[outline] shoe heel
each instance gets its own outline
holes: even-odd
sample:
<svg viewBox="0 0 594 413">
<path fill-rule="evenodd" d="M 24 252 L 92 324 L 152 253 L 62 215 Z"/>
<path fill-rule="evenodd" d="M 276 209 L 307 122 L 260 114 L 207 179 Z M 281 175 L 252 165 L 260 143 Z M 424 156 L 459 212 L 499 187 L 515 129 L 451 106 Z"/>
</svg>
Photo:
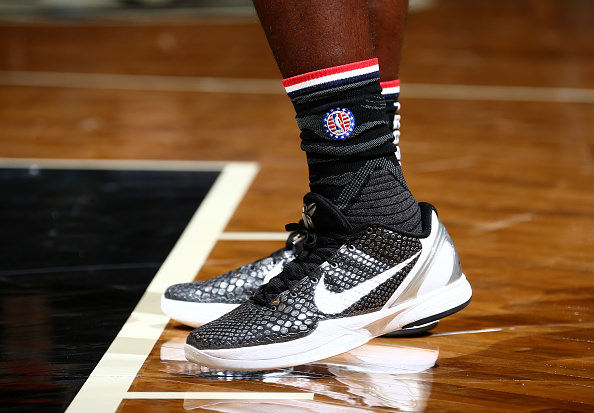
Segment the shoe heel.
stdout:
<svg viewBox="0 0 594 413">
<path fill-rule="evenodd" d="M 457 312 L 464 308 L 470 303 L 472 295 L 472 288 L 463 273 L 462 276 L 454 282 L 440 289 L 418 297 L 414 300 L 419 304 L 414 304 L 398 318 L 402 329 L 409 329 L 425 325 L 441 319 Z"/>
</svg>

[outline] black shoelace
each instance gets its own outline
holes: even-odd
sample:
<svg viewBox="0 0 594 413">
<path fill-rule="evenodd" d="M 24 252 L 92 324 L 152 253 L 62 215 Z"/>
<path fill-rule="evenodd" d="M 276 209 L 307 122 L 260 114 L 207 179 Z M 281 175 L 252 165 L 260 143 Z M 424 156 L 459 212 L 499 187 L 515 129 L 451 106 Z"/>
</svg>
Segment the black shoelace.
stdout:
<svg viewBox="0 0 594 413">
<path fill-rule="evenodd" d="M 346 235 L 333 233 L 329 234 L 318 233 L 313 229 L 306 226 L 302 220 L 298 223 L 291 223 L 286 225 L 285 229 L 292 232 L 291 237 L 295 246 L 295 252 L 296 258 L 292 261 L 286 264 L 282 272 L 267 283 L 261 286 L 250 300 L 260 305 L 270 307 L 278 295 L 288 290 L 292 295 L 295 284 L 300 280 L 307 276 L 313 282 L 317 282 L 318 277 L 317 268 L 324 262 L 329 260 L 334 253 L 347 239 Z"/>
</svg>

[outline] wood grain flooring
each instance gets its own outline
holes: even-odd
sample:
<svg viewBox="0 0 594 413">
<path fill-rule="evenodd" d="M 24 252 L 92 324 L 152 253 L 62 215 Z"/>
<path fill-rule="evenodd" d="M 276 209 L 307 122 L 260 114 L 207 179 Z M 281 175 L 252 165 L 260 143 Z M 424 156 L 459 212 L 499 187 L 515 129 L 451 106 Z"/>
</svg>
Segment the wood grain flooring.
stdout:
<svg viewBox="0 0 594 413">
<path fill-rule="evenodd" d="M 475 295 L 469 308 L 442 321 L 431 334 L 412 338 L 379 338 L 353 352 L 313 364 L 280 371 L 244 375 L 209 371 L 185 361 L 180 348 L 189 330 L 172 321 L 154 345 L 132 383 L 116 404 L 117 412 L 243 411 L 486 411 L 593 411 L 594 403 L 594 3 L 586 1 L 523 0 L 505 1 L 438 0 L 409 16 L 402 71 L 402 134 L 403 170 L 416 199 L 434 203 L 454 240 Z M 282 232 L 285 224 L 299 219 L 302 197 L 307 190 L 307 171 L 290 102 L 280 86 L 280 76 L 255 18 L 170 18 L 127 21 L 107 20 L 63 21 L 48 19 L 0 22 L 0 158 L 127 159 L 243 161 L 257 162 L 261 169 L 225 228 L 225 232 Z M 261 257 L 282 246 L 282 242 L 218 240 L 195 279 L 205 279 Z M 482 87 L 510 89 L 509 95 L 485 94 Z M 457 98 L 449 99 L 440 92 L 445 86 Z M 217 79 L 210 90 L 204 84 L 205 79 Z"/>
</svg>

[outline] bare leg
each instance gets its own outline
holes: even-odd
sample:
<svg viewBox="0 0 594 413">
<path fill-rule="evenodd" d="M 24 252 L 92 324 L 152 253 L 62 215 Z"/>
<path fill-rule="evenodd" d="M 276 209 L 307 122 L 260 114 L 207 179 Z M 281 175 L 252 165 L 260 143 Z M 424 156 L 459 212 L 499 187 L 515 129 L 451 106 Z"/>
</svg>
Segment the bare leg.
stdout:
<svg viewBox="0 0 594 413">
<path fill-rule="evenodd" d="M 371 27 L 373 41 L 376 55 L 379 59 L 381 81 L 391 81 L 399 78 L 399 69 L 401 57 L 401 50 L 406 20 L 408 5 L 408 0 L 368 0 L 369 8 L 369 16 Z"/>
<path fill-rule="evenodd" d="M 254 0 L 254 4 L 282 75 L 286 78 L 311 71 L 375 57 L 379 58 L 382 81 L 398 79 L 402 43 L 409 0 L 369 0 L 368 4 L 359 0 L 332 2 L 321 0 L 309 1 L 306 8 L 303 2 L 295 1 L 272 2 L 265 0 Z M 348 14 L 348 24 L 342 20 Z"/>
<path fill-rule="evenodd" d="M 408 0 L 368 0 L 369 8 L 369 15 L 375 51 L 379 60 L 382 92 L 386 101 L 386 112 L 388 116 L 389 125 L 393 132 L 396 149 L 396 157 L 400 163 L 401 157 L 399 142 L 400 132 L 400 116 L 398 112 L 400 107 L 398 100 L 400 92 L 400 85 L 399 72 L 401 56 L 401 51 L 408 7 Z"/>
<path fill-rule="evenodd" d="M 368 59 L 375 57 L 372 42 L 367 2 L 359 0 L 343 0 L 339 1 L 313 0 L 305 2 L 296 0 L 281 1 L 253 0 L 254 4 L 271 48 L 283 77 L 286 78 L 317 70 Z"/>
</svg>

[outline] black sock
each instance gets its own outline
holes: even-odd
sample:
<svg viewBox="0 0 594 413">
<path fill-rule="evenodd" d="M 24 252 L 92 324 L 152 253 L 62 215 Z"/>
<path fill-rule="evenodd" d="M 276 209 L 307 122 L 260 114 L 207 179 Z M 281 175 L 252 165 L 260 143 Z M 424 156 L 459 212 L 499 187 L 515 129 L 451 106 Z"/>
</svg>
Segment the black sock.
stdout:
<svg viewBox="0 0 594 413">
<path fill-rule="evenodd" d="M 376 223 L 392 226 L 403 231 L 418 233 L 421 229 L 418 204 L 408 189 L 395 154 L 394 136 L 389 127 L 385 100 L 381 93 L 377 58 L 308 73 L 283 80 L 284 85 L 297 113 L 297 121 L 301 131 L 302 149 L 306 152 L 309 169 L 310 190 L 331 200 L 355 227 Z"/>
</svg>

